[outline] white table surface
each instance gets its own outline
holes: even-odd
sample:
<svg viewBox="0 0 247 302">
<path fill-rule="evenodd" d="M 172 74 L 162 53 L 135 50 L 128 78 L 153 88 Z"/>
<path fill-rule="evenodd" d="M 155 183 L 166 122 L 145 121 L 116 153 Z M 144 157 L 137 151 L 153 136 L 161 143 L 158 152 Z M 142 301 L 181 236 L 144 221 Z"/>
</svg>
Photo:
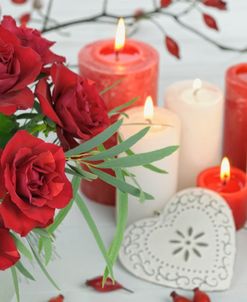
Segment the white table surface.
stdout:
<svg viewBox="0 0 247 302">
<path fill-rule="evenodd" d="M 124 270 L 118 262 L 115 268 L 116 279 L 135 292 L 135 294 L 129 294 L 123 291 L 107 294 L 99 294 L 83 286 L 84 280 L 102 274 L 104 267 L 104 261 L 97 248 L 93 238 L 75 205 L 70 214 L 64 222 L 57 234 L 56 249 L 58 256 L 51 263 L 48 268 L 51 274 L 57 282 L 66 298 L 66 302 L 135 302 L 140 301 L 147 302 L 170 302 L 169 294 L 171 290 L 136 279 Z M 183 60 L 178 61 L 166 53 L 163 44 L 162 35 L 149 23 L 143 21 L 141 27 L 135 38 L 148 42 L 158 49 L 161 55 L 159 89 L 159 104 L 163 104 L 163 96 L 165 88 L 174 81 L 199 77 L 223 87 L 224 81 L 224 75 L 226 68 L 232 64 L 247 60 L 247 54 L 227 53 L 221 51 L 177 26 L 169 20 L 164 19 L 163 23 L 168 33 L 180 43 Z M 209 10 L 217 19 L 222 30 L 219 34 L 207 29 L 201 25 L 201 17 L 195 14 L 184 19 L 200 28 L 212 37 L 226 44 L 242 47 L 247 44 L 246 34 L 247 26 L 247 1 L 229 0 L 230 12 L 217 12 L 213 10 Z M 96 39 L 112 37 L 116 29 L 110 25 L 82 25 L 62 30 L 69 36 L 52 33 L 46 34 L 47 38 L 58 41 L 55 48 L 57 52 L 66 56 L 70 64 L 76 64 L 78 52 L 81 46 Z M 247 292 L 247 231 L 243 230 L 237 234 L 238 253 L 236 261 L 234 281 L 230 290 L 226 292 L 212 294 L 212 302 L 246 302 Z M 59 22 L 95 13 L 99 10 L 101 0 L 84 1 L 80 0 L 55 0 L 53 14 Z M 58 294 L 36 266 L 34 273 L 37 281 L 30 283 L 22 282 L 21 289 L 22 302 L 46 302 L 50 297 Z M 115 225 L 113 209 L 89 202 L 88 205 L 97 223 L 103 238 L 108 245 L 113 237 Z M 138 7 L 150 8 L 152 0 L 117 0 L 109 0 L 110 11 L 121 14 L 127 13 Z M 11 0 L 1 0 L 2 13 L 17 16 L 27 11 L 28 6 L 14 6 L 9 4 Z"/>
</svg>

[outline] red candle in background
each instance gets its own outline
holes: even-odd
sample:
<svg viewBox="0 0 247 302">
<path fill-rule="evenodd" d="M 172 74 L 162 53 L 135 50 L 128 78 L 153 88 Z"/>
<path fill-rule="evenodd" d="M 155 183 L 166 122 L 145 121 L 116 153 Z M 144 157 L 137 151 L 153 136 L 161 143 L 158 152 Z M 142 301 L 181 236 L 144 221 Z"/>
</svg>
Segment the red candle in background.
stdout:
<svg viewBox="0 0 247 302">
<path fill-rule="evenodd" d="M 109 111 L 127 102 L 136 97 L 139 97 L 134 106 L 144 105 L 146 98 L 150 95 L 155 100 L 157 100 L 157 91 L 158 69 L 159 57 L 157 51 L 152 47 L 142 42 L 130 40 L 125 41 L 125 31 L 123 19 L 120 18 L 118 26 L 115 40 L 106 40 L 94 42 L 82 48 L 79 54 L 79 66 L 81 75 L 82 75 L 94 81 L 99 91 L 101 91 L 106 88 L 121 80 L 121 81 L 116 87 L 111 89 L 102 96 Z M 98 179 L 90 182 L 83 180 L 81 183 L 81 190 L 88 198 L 99 203 L 107 205 L 115 205 L 115 188 Z M 105 144 L 105 148 L 110 148 L 116 144 L 116 137 L 113 137 Z M 113 175 L 113 171 L 108 169 L 103 171 Z"/>
<path fill-rule="evenodd" d="M 227 71 L 226 76 L 226 97 L 225 112 L 224 153 L 230 160 L 233 166 L 235 166 L 245 171 L 247 167 L 247 63 L 245 64 L 240 64 L 232 67 Z"/>
<path fill-rule="evenodd" d="M 147 96 L 151 96 L 153 100 L 157 100 L 157 89 L 158 71 L 159 57 L 158 53 L 154 48 L 147 44 L 142 42 L 128 39 L 125 43 L 124 21 L 120 21 L 117 31 L 115 45 L 113 40 L 102 40 L 89 44 L 82 48 L 79 54 L 79 62 L 80 74 L 94 81 L 99 91 L 105 89 L 121 79 L 123 80 L 116 86 L 103 95 L 104 100 L 109 110 L 125 103 L 136 97 L 140 97 L 133 106 L 144 106 Z"/>
<path fill-rule="evenodd" d="M 237 230 L 242 228 L 244 226 L 247 219 L 247 175 L 241 170 L 237 168 L 231 167 L 229 162 L 227 158 L 224 158 L 222 162 L 221 167 L 213 167 L 208 169 L 204 171 L 198 176 L 197 181 L 197 186 L 209 189 L 218 193 L 225 199 L 232 211 L 236 227 Z"/>
</svg>

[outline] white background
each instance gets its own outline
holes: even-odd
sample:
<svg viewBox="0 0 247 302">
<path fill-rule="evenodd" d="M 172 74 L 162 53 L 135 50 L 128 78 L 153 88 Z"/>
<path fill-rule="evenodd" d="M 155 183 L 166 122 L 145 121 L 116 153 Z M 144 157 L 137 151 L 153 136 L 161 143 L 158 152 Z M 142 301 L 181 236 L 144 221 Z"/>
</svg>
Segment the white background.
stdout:
<svg viewBox="0 0 247 302">
<path fill-rule="evenodd" d="M 171 290 L 143 282 L 131 276 L 118 264 L 116 268 L 116 278 L 126 286 L 136 291 L 133 295 L 122 292 L 107 294 L 98 294 L 88 289 L 82 288 L 83 282 L 88 278 L 93 277 L 103 272 L 104 262 L 98 251 L 93 239 L 78 211 L 74 208 L 57 235 L 57 252 L 59 256 L 49 265 L 49 270 L 60 286 L 68 302 L 135 302 L 139 301 L 166 302 L 170 301 L 169 294 Z M 224 76 L 226 68 L 235 63 L 247 60 L 247 54 L 243 54 L 228 52 L 223 52 L 199 38 L 183 29 L 170 20 L 162 18 L 161 22 L 168 33 L 177 40 L 181 47 L 182 60 L 178 61 L 174 58 L 168 55 L 163 45 L 163 36 L 152 24 L 142 21 L 139 32 L 133 37 L 148 42 L 159 50 L 161 56 L 159 90 L 159 103 L 162 104 L 165 88 L 174 81 L 198 77 L 224 87 Z M 188 22 L 220 42 L 231 46 L 242 47 L 247 46 L 247 0 L 229 0 L 229 12 L 225 12 L 207 9 L 218 21 L 221 32 L 217 33 L 205 28 L 202 23 L 201 16 L 197 13 L 183 18 Z M 77 64 L 77 55 L 80 48 L 88 42 L 101 38 L 113 37 L 115 30 L 113 25 L 86 24 L 65 29 L 62 36 L 55 33 L 50 33 L 45 36 L 58 42 L 55 48 L 57 52 L 67 57 L 70 64 Z M 232 287 L 228 292 L 212 294 L 212 301 L 233 302 L 245 302 L 247 295 L 247 262 L 246 258 L 247 240 L 247 232 L 243 231 L 238 234 L 238 254 L 234 281 Z M 101 0 L 54 0 L 54 5 L 52 13 L 58 22 L 93 14 L 100 11 Z M 38 282 L 27 284 L 23 281 L 21 289 L 23 302 L 44 302 L 57 293 L 37 268 L 35 275 Z M 112 209 L 89 203 L 90 207 L 105 241 L 109 244 L 114 232 L 114 214 Z M 152 9 L 152 0 L 110 0 L 109 5 L 109 11 L 118 14 L 129 13 L 140 7 Z M 2 0 L 0 4 L 3 14 L 10 14 L 16 17 L 28 10 L 28 6 L 14 6 L 9 4 L 11 0 Z"/>
</svg>

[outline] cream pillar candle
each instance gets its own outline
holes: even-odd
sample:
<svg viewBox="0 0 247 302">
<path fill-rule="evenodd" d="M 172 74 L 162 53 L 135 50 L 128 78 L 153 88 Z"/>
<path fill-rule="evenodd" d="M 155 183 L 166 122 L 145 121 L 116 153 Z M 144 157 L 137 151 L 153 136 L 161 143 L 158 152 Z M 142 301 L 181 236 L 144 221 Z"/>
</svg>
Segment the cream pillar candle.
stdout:
<svg viewBox="0 0 247 302">
<path fill-rule="evenodd" d="M 123 140 L 128 138 L 142 129 L 150 125 L 150 131 L 131 149 L 136 153 L 140 153 L 152 151 L 166 147 L 180 144 L 180 122 L 177 115 L 164 108 L 153 107 L 152 102 L 149 98 L 144 108 L 143 106 L 132 108 L 126 111 L 128 118 L 125 118 L 124 122 L 120 130 L 120 134 Z M 171 155 L 153 164 L 158 167 L 168 172 L 168 174 L 164 174 L 156 173 L 143 167 L 138 167 L 130 168 L 129 171 L 136 175 L 136 179 L 143 190 L 154 196 L 154 200 L 145 201 L 143 204 L 136 198 L 130 195 L 129 198 L 129 207 L 128 224 L 143 218 L 153 216 L 156 211 L 162 210 L 166 202 L 176 193 L 177 188 L 179 149 Z M 128 182 L 132 182 L 130 178 Z"/>
<path fill-rule="evenodd" d="M 195 186 L 197 175 L 207 167 L 217 165 L 221 159 L 223 124 L 223 113 L 224 109 L 223 94 L 219 88 L 209 83 L 202 82 L 198 79 L 191 81 L 186 81 L 175 83 L 167 89 L 165 96 L 165 107 L 177 114 L 181 120 L 181 126 L 182 130 L 181 135 L 180 160 L 179 167 L 179 189 L 183 189 L 191 186 Z"/>
</svg>

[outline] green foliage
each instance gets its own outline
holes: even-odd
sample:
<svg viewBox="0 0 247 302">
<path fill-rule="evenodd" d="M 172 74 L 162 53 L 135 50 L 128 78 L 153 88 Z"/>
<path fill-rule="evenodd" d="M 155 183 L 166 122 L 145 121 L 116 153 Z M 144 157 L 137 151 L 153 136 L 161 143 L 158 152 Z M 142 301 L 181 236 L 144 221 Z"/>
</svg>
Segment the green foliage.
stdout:
<svg viewBox="0 0 247 302">
<path fill-rule="evenodd" d="M 4 114 L 0 113 L 0 148 L 4 148 L 4 147 L 6 144 L 8 142 L 18 129 L 19 125 L 16 121 L 16 120 L 14 116 L 5 116 Z"/>
</svg>

